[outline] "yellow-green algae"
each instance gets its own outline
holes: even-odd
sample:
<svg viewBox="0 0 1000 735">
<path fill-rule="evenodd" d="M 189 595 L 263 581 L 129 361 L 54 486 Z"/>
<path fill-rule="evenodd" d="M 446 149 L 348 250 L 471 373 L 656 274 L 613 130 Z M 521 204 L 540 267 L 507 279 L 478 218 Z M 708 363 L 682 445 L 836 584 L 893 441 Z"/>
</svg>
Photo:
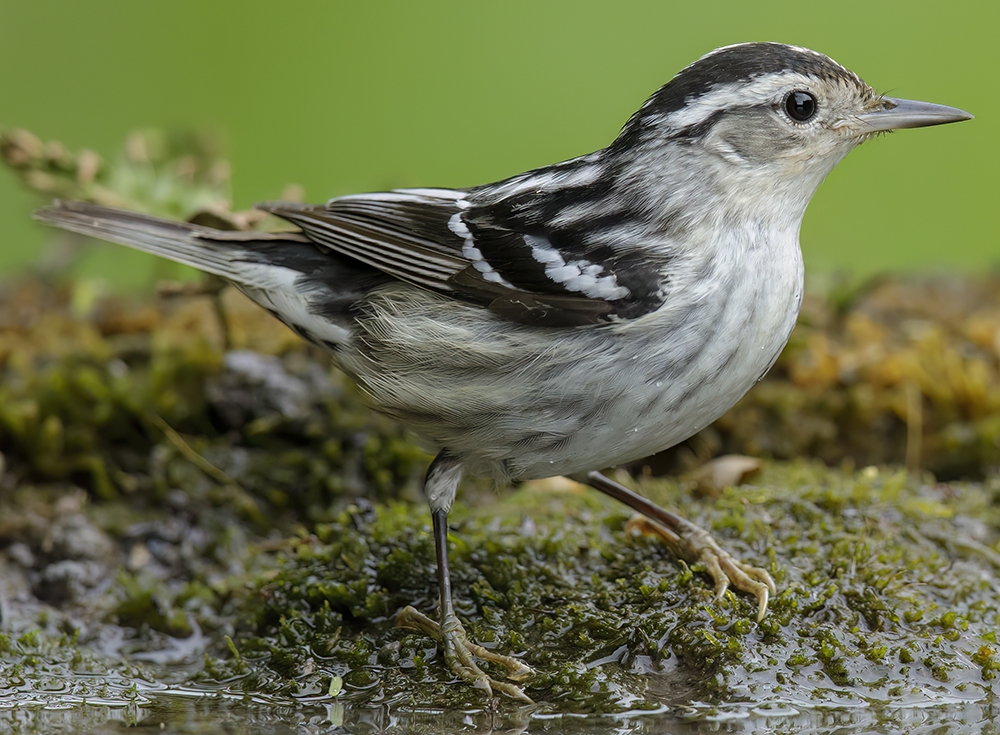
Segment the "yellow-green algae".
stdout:
<svg viewBox="0 0 1000 735">
<path fill-rule="evenodd" d="M 560 483 L 532 483 L 496 497 L 483 485 L 467 487 L 453 517 L 452 558 L 456 600 L 471 637 L 523 658 L 539 672 L 526 689 L 545 711 L 605 711 L 742 702 L 823 704 L 963 702 L 991 699 L 997 675 L 1000 422 L 1000 278 L 883 282 L 808 298 L 802 321 L 774 371 L 724 418 L 677 449 L 637 468 L 642 492 L 713 530 L 725 548 L 772 571 L 780 590 L 763 622 L 755 623 L 751 600 L 731 593 L 716 605 L 706 576 L 677 562 L 654 540 L 624 537 L 626 513 L 595 493 Z M 0 620 L 0 694 L 39 698 L 56 676 L 72 682 L 82 662 L 111 682 L 145 682 L 142 687 L 103 690 L 123 700 L 161 681 L 297 699 L 329 696 L 332 681 L 342 682 L 338 703 L 482 707 L 481 693 L 453 682 L 432 640 L 393 626 L 393 615 L 408 603 L 430 613 L 436 596 L 428 515 L 414 492 L 427 457 L 397 427 L 369 412 L 319 354 L 229 289 L 176 288 L 158 300 L 96 296 L 90 284 L 48 275 L 0 285 L 0 575 L 17 589 Z M 185 168 L 162 147 L 131 145 L 117 168 L 142 170 L 130 175 L 20 134 L 2 136 L 0 151 L 35 188 L 243 227 L 253 218 L 227 214 L 207 155 L 188 154 Z M 762 475 L 711 500 L 694 497 L 694 480 L 654 478 L 663 467 L 689 468 L 716 454 L 733 451 L 769 457 Z M 137 670 L 135 655 L 187 666 Z M 973 481 L 940 483 L 929 473 Z M 192 674 L 191 651 L 206 658 Z"/>
</svg>

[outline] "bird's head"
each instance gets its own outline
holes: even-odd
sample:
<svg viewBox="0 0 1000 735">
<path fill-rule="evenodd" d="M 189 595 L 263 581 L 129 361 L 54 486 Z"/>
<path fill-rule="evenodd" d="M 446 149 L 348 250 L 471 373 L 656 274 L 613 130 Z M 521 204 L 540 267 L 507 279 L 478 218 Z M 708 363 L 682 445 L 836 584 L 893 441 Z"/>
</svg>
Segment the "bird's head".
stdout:
<svg viewBox="0 0 1000 735">
<path fill-rule="evenodd" d="M 776 43 L 745 43 L 715 50 L 686 67 L 656 93 L 630 119 L 611 148 L 641 150 L 674 158 L 677 154 L 716 182 L 727 181 L 735 188 L 795 190 L 807 201 L 824 177 L 858 144 L 879 133 L 904 128 L 928 126 L 969 119 L 973 116 L 957 108 L 882 96 L 854 73 L 817 51 Z"/>
</svg>

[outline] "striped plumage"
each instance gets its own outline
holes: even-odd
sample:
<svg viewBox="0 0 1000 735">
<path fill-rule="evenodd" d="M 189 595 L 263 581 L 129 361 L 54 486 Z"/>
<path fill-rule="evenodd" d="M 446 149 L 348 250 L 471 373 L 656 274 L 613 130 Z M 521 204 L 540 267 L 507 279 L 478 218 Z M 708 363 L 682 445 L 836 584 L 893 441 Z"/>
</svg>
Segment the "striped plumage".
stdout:
<svg viewBox="0 0 1000 735">
<path fill-rule="evenodd" d="M 820 53 L 781 44 L 744 44 L 716 50 L 683 70 L 636 111 L 609 147 L 495 183 L 464 189 L 413 189 L 336 198 L 321 206 L 273 203 L 262 207 L 300 229 L 287 233 L 223 232 L 80 203 L 60 203 L 37 214 L 43 222 L 157 253 L 226 278 L 302 335 L 328 349 L 339 366 L 360 385 L 374 408 L 398 419 L 441 450 L 424 486 L 433 514 L 439 562 L 445 656 L 455 672 L 477 685 L 525 697 L 518 687 L 489 678 L 478 667 L 452 607 L 446 562 L 446 518 L 464 471 L 509 480 L 570 473 L 674 527 L 694 551 L 723 561 L 716 580 L 720 591 L 728 580 L 758 596 L 760 615 L 774 586 L 766 572 L 739 564 L 681 521 L 591 471 L 641 458 L 677 443 L 710 423 L 740 398 L 771 366 L 791 333 L 801 303 L 803 276 L 798 234 L 805 208 L 824 177 L 856 146 L 878 132 L 968 119 L 961 110 L 879 96 L 856 75 Z M 515 673 L 524 673 L 508 659 L 499 661 Z"/>
</svg>

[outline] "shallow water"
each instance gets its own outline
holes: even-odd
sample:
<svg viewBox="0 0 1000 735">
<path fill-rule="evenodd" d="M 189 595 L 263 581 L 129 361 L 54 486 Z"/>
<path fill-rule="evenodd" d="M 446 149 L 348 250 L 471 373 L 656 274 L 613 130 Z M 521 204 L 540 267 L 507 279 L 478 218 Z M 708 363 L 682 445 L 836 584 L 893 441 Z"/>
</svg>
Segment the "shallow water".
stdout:
<svg viewBox="0 0 1000 735">
<path fill-rule="evenodd" d="M 453 733 L 518 735 L 532 733 L 640 735 L 715 733 L 897 733 L 998 732 L 995 722 L 998 714 L 996 704 L 959 702 L 918 706 L 811 707 L 804 703 L 763 707 L 750 703 L 604 715 L 579 715 L 554 713 L 541 707 L 518 707 L 494 700 L 497 708 L 462 711 L 413 710 L 402 707 L 350 707 L 327 697 L 296 701 L 185 687 L 164 687 L 136 682 L 131 687 L 103 686 L 104 695 L 84 696 L 59 692 L 0 692 L 0 732 L 39 733 L 111 733 L 149 730 L 166 733 L 225 733 L 243 735 L 294 733 L 420 734 Z"/>
</svg>

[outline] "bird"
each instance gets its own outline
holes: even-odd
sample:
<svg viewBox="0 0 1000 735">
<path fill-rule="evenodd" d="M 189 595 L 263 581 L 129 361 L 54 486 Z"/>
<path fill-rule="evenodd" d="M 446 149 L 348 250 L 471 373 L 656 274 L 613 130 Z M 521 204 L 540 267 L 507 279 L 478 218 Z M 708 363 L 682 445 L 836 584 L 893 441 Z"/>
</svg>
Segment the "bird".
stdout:
<svg viewBox="0 0 1000 735">
<path fill-rule="evenodd" d="M 405 623 L 436 638 L 452 674 L 491 695 L 495 691 L 530 703 L 522 684 L 534 672 L 520 659 L 485 649 L 470 640 L 454 609 L 448 566 L 448 515 L 463 476 L 486 476 L 503 483 L 564 475 L 592 486 L 644 514 L 682 554 L 706 562 L 719 598 L 730 584 L 757 597 L 759 621 L 776 587 L 769 571 L 736 560 L 700 528 L 603 475 L 600 470 L 636 461 L 684 441 L 723 414 L 770 369 L 790 336 L 802 302 L 804 277 L 799 232 L 806 207 L 826 175 L 856 146 L 885 132 L 969 120 L 973 116 L 957 108 L 881 95 L 851 71 L 821 53 L 787 44 L 752 42 L 717 48 L 684 68 L 643 103 L 608 147 L 489 184 L 464 188 L 412 188 L 336 197 L 319 206 L 276 201 L 257 206 L 295 227 L 285 231 L 226 231 L 83 202 L 59 201 L 34 213 L 42 223 L 146 251 L 221 276 L 304 338 L 324 348 L 376 411 L 388 415 L 439 450 L 424 478 L 437 560 L 438 618 L 405 608 Z M 483 659 L 506 671 L 502 680 L 483 672 Z"/>
</svg>

